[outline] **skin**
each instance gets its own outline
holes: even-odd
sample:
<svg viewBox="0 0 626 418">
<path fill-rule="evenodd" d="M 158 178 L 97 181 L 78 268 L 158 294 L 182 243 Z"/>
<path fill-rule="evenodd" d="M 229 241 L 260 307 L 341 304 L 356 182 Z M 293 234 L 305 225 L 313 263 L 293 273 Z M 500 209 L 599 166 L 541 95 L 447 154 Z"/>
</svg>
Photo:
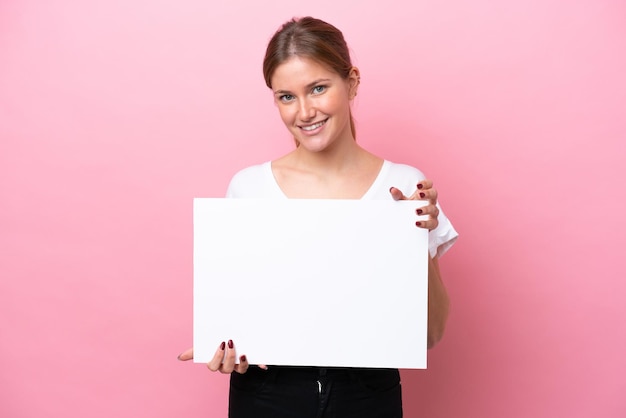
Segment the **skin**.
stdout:
<svg viewBox="0 0 626 418">
<path fill-rule="evenodd" d="M 290 153 L 273 161 L 272 170 L 277 182 L 285 195 L 291 198 L 358 199 L 365 194 L 379 173 L 383 160 L 365 150 L 355 141 L 350 125 L 350 102 L 357 95 L 360 79 L 359 70 L 354 66 L 346 79 L 318 62 L 307 58 L 294 56 L 277 67 L 271 79 L 274 101 L 284 124 L 300 145 Z M 449 309 L 449 299 L 441 277 L 437 257 L 429 258 L 428 281 L 428 348 L 432 348 L 443 336 Z M 423 180 L 416 185 L 416 191 L 407 198 L 399 189 L 392 187 L 389 192 L 394 200 L 426 200 L 429 204 L 415 211 L 419 215 L 428 215 L 428 220 L 416 221 L 416 226 L 431 230 L 438 226 L 437 192 L 430 180 Z M 238 364 L 236 349 L 232 340 L 219 345 L 213 358 L 206 366 L 212 371 L 245 373 L 250 365 L 245 356 L 240 356 Z M 193 347 L 178 355 L 180 361 L 193 360 Z"/>
</svg>

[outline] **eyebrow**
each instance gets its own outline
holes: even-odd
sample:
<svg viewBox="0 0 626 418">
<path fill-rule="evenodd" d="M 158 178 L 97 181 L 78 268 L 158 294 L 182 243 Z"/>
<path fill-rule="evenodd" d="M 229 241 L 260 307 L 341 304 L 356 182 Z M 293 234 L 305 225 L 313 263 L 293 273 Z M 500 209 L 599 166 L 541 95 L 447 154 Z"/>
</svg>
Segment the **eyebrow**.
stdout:
<svg viewBox="0 0 626 418">
<path fill-rule="evenodd" d="M 322 83 L 332 81 L 329 79 L 318 79 L 306 85 L 306 89 L 310 89 L 319 84 Z M 287 90 L 278 90 L 274 91 L 275 96 L 276 95 L 283 94 L 291 94 L 291 92 Z"/>
</svg>

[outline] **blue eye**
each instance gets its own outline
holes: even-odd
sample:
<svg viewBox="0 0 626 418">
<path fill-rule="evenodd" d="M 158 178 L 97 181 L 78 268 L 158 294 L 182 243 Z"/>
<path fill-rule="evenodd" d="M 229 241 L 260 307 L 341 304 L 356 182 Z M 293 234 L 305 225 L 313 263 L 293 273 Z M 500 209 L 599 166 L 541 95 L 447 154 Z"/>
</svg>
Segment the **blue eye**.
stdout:
<svg viewBox="0 0 626 418">
<path fill-rule="evenodd" d="M 315 94 L 319 94 L 324 92 L 326 88 L 326 86 L 321 85 L 313 88 L 313 93 Z"/>
<path fill-rule="evenodd" d="M 289 94 L 285 94 L 280 96 L 279 99 L 281 102 L 286 103 L 292 101 L 294 98 L 294 96 Z"/>
</svg>

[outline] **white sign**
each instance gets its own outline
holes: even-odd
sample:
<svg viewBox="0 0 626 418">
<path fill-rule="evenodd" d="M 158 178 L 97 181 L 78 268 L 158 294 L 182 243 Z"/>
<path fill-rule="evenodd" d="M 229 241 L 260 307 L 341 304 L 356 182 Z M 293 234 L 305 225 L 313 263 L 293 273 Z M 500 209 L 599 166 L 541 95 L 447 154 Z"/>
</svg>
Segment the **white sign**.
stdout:
<svg viewBox="0 0 626 418">
<path fill-rule="evenodd" d="M 205 363 L 211 360 L 221 342 L 233 339 L 238 355 L 245 354 L 251 364 L 333 367 L 426 368 L 428 232 L 414 225 L 418 218 L 414 210 L 425 203 L 416 201 L 287 199 L 283 200 L 249 199 L 214 199 L 196 198 L 194 202 L 194 350 L 195 362 Z"/>
</svg>

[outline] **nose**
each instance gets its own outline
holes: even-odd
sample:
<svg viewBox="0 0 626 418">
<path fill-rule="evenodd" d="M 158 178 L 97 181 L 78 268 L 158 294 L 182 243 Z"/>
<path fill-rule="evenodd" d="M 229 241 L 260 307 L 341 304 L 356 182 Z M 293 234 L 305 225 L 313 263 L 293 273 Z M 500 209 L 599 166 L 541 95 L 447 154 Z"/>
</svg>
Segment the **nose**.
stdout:
<svg viewBox="0 0 626 418">
<path fill-rule="evenodd" d="M 299 112 L 299 119 L 302 121 L 307 121 L 312 120 L 315 116 L 316 111 L 314 105 L 310 99 L 305 98 L 300 101 Z"/>
</svg>

